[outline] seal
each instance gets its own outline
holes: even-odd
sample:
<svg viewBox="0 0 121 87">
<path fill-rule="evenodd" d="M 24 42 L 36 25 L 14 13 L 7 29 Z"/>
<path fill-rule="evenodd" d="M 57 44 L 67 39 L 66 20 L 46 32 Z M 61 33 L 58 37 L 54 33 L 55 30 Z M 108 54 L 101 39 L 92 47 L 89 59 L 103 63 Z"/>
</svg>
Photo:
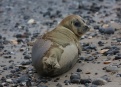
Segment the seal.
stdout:
<svg viewBox="0 0 121 87">
<path fill-rule="evenodd" d="M 81 54 L 81 47 L 79 41 L 81 36 L 86 33 L 86 32 L 90 30 L 90 29 L 86 24 L 84 20 L 78 15 L 69 15 L 61 21 L 59 25 L 54 29 L 52 31 L 48 32 L 47 33 L 43 35 L 38 37 L 33 46 L 32 51 L 32 63 L 36 70 L 40 75 L 49 76 L 55 76 L 60 75 L 66 72 L 72 68 L 76 63 L 78 59 L 79 54 Z"/>
</svg>

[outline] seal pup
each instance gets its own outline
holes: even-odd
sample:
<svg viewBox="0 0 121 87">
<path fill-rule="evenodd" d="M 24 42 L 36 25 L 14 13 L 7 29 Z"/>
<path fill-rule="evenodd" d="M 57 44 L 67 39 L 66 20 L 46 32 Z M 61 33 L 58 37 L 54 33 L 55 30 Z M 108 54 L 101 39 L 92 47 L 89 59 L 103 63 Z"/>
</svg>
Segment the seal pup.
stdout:
<svg viewBox="0 0 121 87">
<path fill-rule="evenodd" d="M 52 31 L 48 32 L 42 36 L 38 37 L 36 41 L 33 46 L 32 51 L 32 61 L 33 65 L 38 73 L 41 75 L 48 76 L 56 76 L 64 73 L 71 69 L 76 63 L 78 59 L 78 57 L 81 52 L 81 47 L 79 41 L 81 36 L 91 29 L 86 25 L 85 21 L 79 16 L 77 15 L 69 15 L 61 21 L 59 25 L 54 29 Z"/>
</svg>

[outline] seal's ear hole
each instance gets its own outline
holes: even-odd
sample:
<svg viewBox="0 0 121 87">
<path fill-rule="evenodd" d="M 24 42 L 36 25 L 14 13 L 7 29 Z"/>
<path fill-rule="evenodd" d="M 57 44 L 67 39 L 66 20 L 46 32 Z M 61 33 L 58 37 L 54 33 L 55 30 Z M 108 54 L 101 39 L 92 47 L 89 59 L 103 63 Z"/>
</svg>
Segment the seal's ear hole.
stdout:
<svg viewBox="0 0 121 87">
<path fill-rule="evenodd" d="M 77 20 L 73 22 L 74 26 L 79 27 L 81 27 L 81 24 L 79 20 Z"/>
</svg>

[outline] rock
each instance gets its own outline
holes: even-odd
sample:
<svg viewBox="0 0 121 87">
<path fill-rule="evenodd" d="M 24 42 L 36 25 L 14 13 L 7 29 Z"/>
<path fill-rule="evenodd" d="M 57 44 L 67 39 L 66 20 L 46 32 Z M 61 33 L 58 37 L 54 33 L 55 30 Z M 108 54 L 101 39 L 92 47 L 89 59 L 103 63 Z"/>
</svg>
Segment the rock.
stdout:
<svg viewBox="0 0 121 87">
<path fill-rule="evenodd" d="M 66 80 L 64 81 L 65 85 L 71 84 L 70 83 L 70 81 Z"/>
<path fill-rule="evenodd" d="M 108 51 L 110 49 L 104 49 L 100 50 L 100 53 L 102 54 Z"/>
<path fill-rule="evenodd" d="M 85 61 L 91 61 L 95 60 L 95 57 L 91 56 L 87 57 L 86 56 Z"/>
<path fill-rule="evenodd" d="M 10 43 L 14 45 L 17 45 L 18 44 L 17 40 L 11 40 Z"/>
<path fill-rule="evenodd" d="M 77 72 L 81 72 L 82 71 L 79 67 L 77 70 Z"/>
<path fill-rule="evenodd" d="M 36 23 L 34 19 L 28 19 L 30 20 L 26 23 L 31 24 L 35 24 Z"/>
<path fill-rule="evenodd" d="M 104 43 L 101 41 L 99 41 L 98 44 L 100 46 L 104 46 Z"/>
<path fill-rule="evenodd" d="M 121 42 L 121 38 L 116 38 L 117 43 L 118 42 Z"/>
<path fill-rule="evenodd" d="M 92 36 L 88 36 L 88 39 L 92 39 Z"/>
<path fill-rule="evenodd" d="M 96 50 L 97 47 L 91 44 L 87 43 L 83 43 L 83 44 L 82 48 L 83 46 L 82 51 L 95 50 L 96 52 L 97 48 Z"/>
<path fill-rule="evenodd" d="M 6 79 L 6 81 L 11 83 L 12 81 L 12 79 Z"/>
<path fill-rule="evenodd" d="M 80 83 L 82 84 L 91 83 L 93 81 L 90 79 L 81 79 Z"/>
<path fill-rule="evenodd" d="M 110 26 L 107 24 L 103 24 L 102 28 L 103 27 L 104 28 L 108 28 Z"/>
<path fill-rule="evenodd" d="M 107 28 L 99 28 L 99 32 L 105 34 L 114 34 L 115 30 L 115 29 L 109 27 Z"/>
<path fill-rule="evenodd" d="M 100 77 L 108 82 L 111 82 L 111 77 L 107 75 L 105 75 L 103 76 Z"/>
<path fill-rule="evenodd" d="M 121 24 L 119 23 L 117 23 L 113 21 L 111 21 L 110 26 L 115 29 L 121 29 Z"/>
<path fill-rule="evenodd" d="M 110 49 L 108 51 L 104 51 L 103 54 L 103 55 L 107 56 L 108 55 L 115 55 L 119 53 L 120 52 L 120 48 L 115 46 L 110 46 L 112 47 L 107 47 L 103 49 Z"/>
<path fill-rule="evenodd" d="M 110 66 L 112 65 L 108 66 L 107 65 L 106 70 L 108 72 L 118 72 L 119 70 L 117 66 Z"/>
<path fill-rule="evenodd" d="M 102 63 L 106 64 L 110 64 L 112 62 L 110 61 L 105 61 Z"/>
<path fill-rule="evenodd" d="M 32 58 L 28 55 L 25 55 L 24 58 L 25 59 L 29 59 Z"/>
<path fill-rule="evenodd" d="M 59 83 L 55 86 L 57 87 L 61 87 L 63 86 Z"/>
<path fill-rule="evenodd" d="M 27 82 L 26 80 L 26 85 L 27 87 L 31 87 L 32 85 L 30 80 L 28 80 Z"/>
<path fill-rule="evenodd" d="M 2 83 L 1 85 L 0 83 L 0 87 L 3 87 Z"/>
<path fill-rule="evenodd" d="M 117 55 L 116 55 L 114 59 L 115 60 L 117 60 L 121 59 L 121 54 Z"/>
<path fill-rule="evenodd" d="M 80 78 L 81 78 L 79 73 L 73 73 L 72 75 L 71 73 L 70 79 L 71 83 L 80 83 Z"/>
<path fill-rule="evenodd" d="M 0 49 L 4 49 L 4 46 L 2 45 L 0 45 Z"/>
<path fill-rule="evenodd" d="M 18 83 L 21 82 L 19 83 L 28 81 L 29 79 L 28 75 L 23 75 L 18 78 L 14 80 L 17 80 Z M 26 84 L 27 83 L 25 83 L 25 84 Z"/>
<path fill-rule="evenodd" d="M 104 85 L 108 82 L 107 81 L 101 78 L 99 78 L 95 79 L 92 83 L 92 84 L 97 85 Z"/>
<path fill-rule="evenodd" d="M 0 35 L 0 39 L 2 39 L 2 35 Z"/>
<path fill-rule="evenodd" d="M 84 74 L 92 74 L 90 73 L 92 72 L 88 71 Z"/>
</svg>

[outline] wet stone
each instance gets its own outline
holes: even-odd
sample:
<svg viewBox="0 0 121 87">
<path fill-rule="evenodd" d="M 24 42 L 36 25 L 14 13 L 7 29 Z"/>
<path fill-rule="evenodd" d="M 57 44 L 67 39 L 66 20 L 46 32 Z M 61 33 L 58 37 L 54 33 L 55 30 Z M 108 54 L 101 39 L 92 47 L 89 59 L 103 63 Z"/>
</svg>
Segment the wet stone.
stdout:
<svg viewBox="0 0 121 87">
<path fill-rule="evenodd" d="M 59 83 L 55 86 L 57 87 L 61 87 L 63 86 Z"/>
<path fill-rule="evenodd" d="M 0 49 L 4 49 L 4 46 L 2 45 L 0 45 Z"/>
<path fill-rule="evenodd" d="M 117 43 L 118 42 L 121 42 L 121 38 L 116 38 Z"/>
<path fill-rule="evenodd" d="M 12 81 L 12 79 L 6 79 L 6 81 L 11 83 Z"/>
<path fill-rule="evenodd" d="M 83 71 L 79 68 L 78 67 L 77 72 L 81 72 Z"/>
<path fill-rule="evenodd" d="M 21 65 L 27 65 L 31 64 L 31 61 L 26 61 L 28 62 L 23 61 L 22 63 L 21 61 Z"/>
<path fill-rule="evenodd" d="M 17 72 L 14 70 L 9 71 L 12 73 L 13 73 Z"/>
<path fill-rule="evenodd" d="M 0 39 L 2 39 L 2 35 L 0 35 Z"/>
<path fill-rule="evenodd" d="M 81 79 L 80 83 L 82 84 L 91 83 L 93 81 L 90 79 Z"/>
<path fill-rule="evenodd" d="M 44 83 L 47 83 L 49 81 L 46 79 L 41 79 L 40 81 Z"/>
<path fill-rule="evenodd" d="M 4 67 L 3 70 L 7 70 L 7 67 Z"/>
<path fill-rule="evenodd" d="M 98 44 L 100 46 L 104 46 L 104 43 L 101 41 L 99 41 Z"/>
<path fill-rule="evenodd" d="M 97 47 L 91 44 L 87 44 L 89 43 L 85 44 L 85 42 L 82 47 L 83 47 L 82 50 L 82 51 L 95 50 L 96 52 L 97 48 Z"/>
<path fill-rule="evenodd" d="M 105 34 L 114 34 L 115 30 L 116 29 L 110 28 L 99 28 L 99 32 Z"/>
<path fill-rule="evenodd" d="M 99 78 L 95 79 L 93 82 L 92 80 L 92 84 L 97 85 L 104 85 L 108 82 L 107 81 L 101 78 Z"/>
<path fill-rule="evenodd" d="M 85 61 L 91 61 L 95 60 L 95 57 L 91 56 L 87 57 L 86 56 Z"/>
<path fill-rule="evenodd" d="M 111 77 L 107 75 L 105 75 L 103 76 L 100 77 L 108 82 L 111 82 Z"/>
<path fill-rule="evenodd" d="M 16 79 L 18 81 L 16 82 L 20 82 L 19 83 L 28 81 L 29 78 L 28 75 L 23 75 Z"/>
<path fill-rule="evenodd" d="M 114 59 L 114 60 L 118 60 L 121 59 L 121 54 L 117 54 Z"/>
<path fill-rule="evenodd" d="M 73 73 L 72 75 L 71 73 L 70 79 L 71 83 L 80 83 L 81 78 L 79 73 Z"/>
<path fill-rule="evenodd" d="M 24 58 L 25 59 L 29 59 L 32 58 L 28 55 L 25 55 Z"/>
<path fill-rule="evenodd" d="M 1 85 L 0 83 L 0 87 L 3 87 L 2 83 Z"/>
<path fill-rule="evenodd" d="M 66 80 L 64 81 L 65 85 L 71 84 L 70 83 L 70 81 Z"/>
<path fill-rule="evenodd" d="M 108 51 L 107 51 L 102 54 L 106 56 L 109 55 L 115 55 L 119 53 L 120 51 L 119 50 L 121 49 L 115 46 L 111 46 L 113 47 L 110 47 Z"/>
<path fill-rule="evenodd" d="M 27 81 L 26 82 L 26 86 L 28 87 L 32 86 L 31 81 L 29 80 Z"/>
<path fill-rule="evenodd" d="M 119 70 L 117 66 L 110 66 L 112 65 L 108 66 L 107 65 L 106 70 L 108 72 L 118 72 Z"/>
</svg>

